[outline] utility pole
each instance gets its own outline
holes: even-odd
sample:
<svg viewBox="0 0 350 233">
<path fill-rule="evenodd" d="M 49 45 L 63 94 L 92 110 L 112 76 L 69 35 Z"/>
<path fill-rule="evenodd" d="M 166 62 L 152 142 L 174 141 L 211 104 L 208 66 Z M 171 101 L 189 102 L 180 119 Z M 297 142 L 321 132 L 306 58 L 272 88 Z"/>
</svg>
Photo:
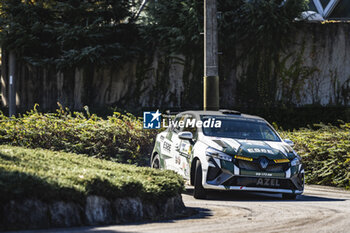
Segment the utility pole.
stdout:
<svg viewBox="0 0 350 233">
<path fill-rule="evenodd" d="M 204 110 L 219 110 L 219 85 L 218 62 L 218 44 L 217 21 L 217 11 L 216 0 L 204 0 Z"/>
<path fill-rule="evenodd" d="M 9 56 L 9 116 L 11 117 L 16 115 L 16 98 L 15 79 L 15 66 L 16 68 L 15 59 L 15 53 L 12 51 L 10 51 Z"/>
</svg>

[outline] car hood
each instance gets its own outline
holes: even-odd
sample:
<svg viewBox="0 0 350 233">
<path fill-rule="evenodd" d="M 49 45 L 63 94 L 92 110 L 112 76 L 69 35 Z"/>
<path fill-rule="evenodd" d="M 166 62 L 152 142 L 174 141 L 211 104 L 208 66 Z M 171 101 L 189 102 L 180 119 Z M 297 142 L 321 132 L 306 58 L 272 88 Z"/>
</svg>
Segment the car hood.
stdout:
<svg viewBox="0 0 350 233">
<path fill-rule="evenodd" d="M 264 156 L 270 159 L 292 159 L 296 157 L 295 153 L 289 145 L 284 142 L 263 141 L 251 140 L 245 140 L 228 138 L 214 137 L 204 137 L 203 142 L 209 146 L 221 151 L 225 153 L 233 156 L 235 155 L 239 155 L 252 158 L 258 158 Z"/>
</svg>

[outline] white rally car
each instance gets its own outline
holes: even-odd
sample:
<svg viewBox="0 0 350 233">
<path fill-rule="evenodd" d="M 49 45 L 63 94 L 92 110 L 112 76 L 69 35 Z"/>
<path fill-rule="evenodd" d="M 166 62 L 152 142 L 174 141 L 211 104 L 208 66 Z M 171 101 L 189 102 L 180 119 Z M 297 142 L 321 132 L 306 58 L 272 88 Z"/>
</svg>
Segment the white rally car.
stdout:
<svg viewBox="0 0 350 233">
<path fill-rule="evenodd" d="M 170 122 L 170 126 L 164 131 L 158 134 L 151 157 L 151 164 L 153 168 L 173 170 L 180 174 L 194 186 L 194 198 L 206 198 L 206 189 L 227 190 L 238 190 L 279 193 L 286 199 L 295 199 L 298 194 L 302 194 L 304 187 L 304 170 L 301 163 L 301 159 L 291 147 L 293 143 L 289 140 L 283 140 L 268 122 L 260 117 L 242 114 L 238 112 L 229 110 L 219 111 L 189 111 L 180 113 Z"/>
</svg>

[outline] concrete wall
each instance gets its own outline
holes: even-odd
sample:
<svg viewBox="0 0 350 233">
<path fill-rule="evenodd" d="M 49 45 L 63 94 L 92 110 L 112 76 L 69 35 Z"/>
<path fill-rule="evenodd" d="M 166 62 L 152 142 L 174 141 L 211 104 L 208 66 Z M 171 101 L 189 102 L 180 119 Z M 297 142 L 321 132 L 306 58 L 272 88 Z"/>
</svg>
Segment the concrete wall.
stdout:
<svg viewBox="0 0 350 233">
<path fill-rule="evenodd" d="M 40 68 L 35 68 L 23 65 L 18 65 L 17 72 L 17 103 L 20 108 L 31 109 L 36 102 L 44 109 L 55 109 L 58 101 L 65 106 L 76 109 L 80 109 L 85 105 L 92 107 L 101 107 L 110 106 L 124 108 L 131 110 L 143 107 L 162 108 L 200 108 L 202 104 L 202 62 L 200 54 L 189 57 L 179 55 L 169 56 L 156 50 L 154 54 L 137 59 L 122 66 L 102 68 L 75 69 L 61 73 Z M 299 106 L 310 104 L 338 104 L 349 105 L 350 81 L 350 23 L 330 23 L 326 24 L 314 23 L 300 24 L 296 34 L 291 35 L 291 43 L 286 52 L 281 55 L 281 60 L 286 59 L 286 64 L 283 77 L 279 78 L 279 88 L 276 94 L 276 99 L 287 101 Z M 230 107 L 235 106 L 237 82 L 242 80 L 246 65 L 238 62 L 233 58 L 225 61 L 221 60 L 223 69 L 221 71 L 221 107 Z M 2 105 L 7 106 L 7 55 L 5 50 L 2 55 L 2 74 L 1 79 Z"/>
<path fill-rule="evenodd" d="M 298 104 L 302 105 L 319 103 L 323 105 L 334 104 L 349 104 L 350 92 L 350 23 L 330 23 L 328 24 L 310 24 L 304 25 L 296 36 L 295 43 L 289 50 L 292 51 L 303 51 L 302 56 L 304 66 L 316 69 L 315 73 L 306 79 L 301 93 L 301 97 Z"/>
</svg>

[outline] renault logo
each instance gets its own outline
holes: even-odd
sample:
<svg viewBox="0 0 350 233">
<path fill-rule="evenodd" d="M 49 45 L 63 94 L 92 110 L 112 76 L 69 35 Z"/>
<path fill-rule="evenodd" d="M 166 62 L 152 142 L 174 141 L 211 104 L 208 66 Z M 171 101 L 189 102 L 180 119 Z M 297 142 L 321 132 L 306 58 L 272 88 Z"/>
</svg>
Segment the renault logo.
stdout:
<svg viewBox="0 0 350 233">
<path fill-rule="evenodd" d="M 267 159 L 265 157 L 261 157 L 260 160 L 260 165 L 262 169 L 266 169 L 269 163 Z"/>
</svg>

